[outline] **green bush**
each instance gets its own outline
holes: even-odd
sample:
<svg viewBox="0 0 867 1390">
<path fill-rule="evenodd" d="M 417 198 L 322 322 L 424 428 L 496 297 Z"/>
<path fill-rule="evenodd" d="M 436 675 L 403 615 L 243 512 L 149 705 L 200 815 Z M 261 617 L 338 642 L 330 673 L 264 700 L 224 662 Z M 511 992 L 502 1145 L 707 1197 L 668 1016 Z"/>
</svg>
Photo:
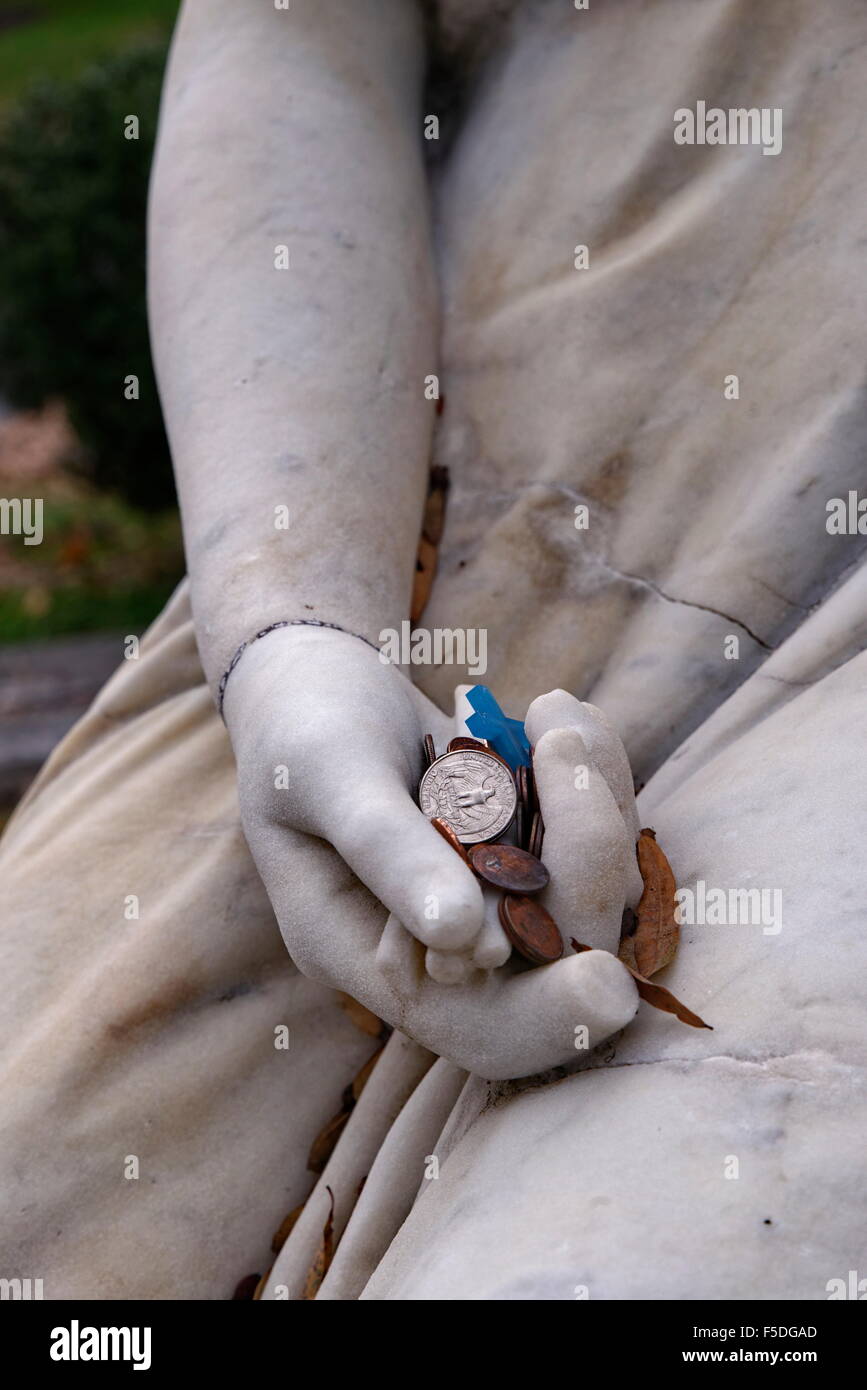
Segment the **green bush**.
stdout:
<svg viewBox="0 0 867 1390">
<path fill-rule="evenodd" d="M 133 504 L 155 510 L 171 503 L 174 493 L 170 462 L 150 357 L 145 308 L 145 227 L 147 187 L 166 49 L 162 43 L 128 51 L 72 79 L 38 83 L 8 112 L 0 128 L 0 393 L 10 404 L 28 409 L 56 396 L 64 399 L 85 451 L 84 465 L 97 486 L 117 491 Z M 139 377 L 139 400 L 124 399 L 124 377 Z M 139 139 L 125 139 L 125 117 L 139 118 Z"/>
</svg>

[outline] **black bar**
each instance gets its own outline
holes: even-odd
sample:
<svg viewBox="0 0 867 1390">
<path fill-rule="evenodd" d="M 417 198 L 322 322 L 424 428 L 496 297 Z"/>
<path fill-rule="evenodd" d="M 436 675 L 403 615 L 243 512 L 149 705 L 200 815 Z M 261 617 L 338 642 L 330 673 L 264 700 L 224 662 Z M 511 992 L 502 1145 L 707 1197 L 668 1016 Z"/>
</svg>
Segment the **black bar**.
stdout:
<svg viewBox="0 0 867 1390">
<path fill-rule="evenodd" d="M 186 1371 L 261 1381 L 263 1373 L 282 1367 L 287 1377 L 309 1377 L 312 1357 L 325 1381 L 332 1381 L 338 1365 L 356 1363 L 356 1373 L 394 1383 L 419 1376 L 419 1363 L 400 1364 L 412 1345 L 406 1338 L 416 1313 L 403 1304 L 398 1314 L 367 1302 L 361 1310 L 333 1303 L 317 1308 L 282 1302 L 6 1302 L 0 1309 L 5 1364 L 62 1378 L 108 1371 L 113 1375 L 161 1375 Z M 444 1370 L 459 1378 L 467 1373 L 466 1351 L 473 1347 L 494 1365 L 500 1354 L 513 1356 L 518 1342 L 543 1375 L 565 1356 L 578 1379 L 603 1357 L 614 1372 L 665 1375 L 676 1369 L 704 1371 L 709 1365 L 735 1372 L 756 1368 L 771 1371 L 794 1364 L 827 1375 L 859 1364 L 864 1324 L 857 1300 L 817 1302 L 742 1301 L 705 1303 L 579 1301 L 559 1310 L 550 1322 L 539 1302 L 517 1320 L 513 1310 L 490 1303 L 482 1325 L 476 1307 L 470 1324 L 462 1326 L 460 1307 L 454 1303 L 438 1334 L 424 1337 L 424 1374 L 428 1381 L 440 1356 Z M 422 1327 L 433 1333 L 436 1308 L 421 1308 Z M 53 1359 L 52 1352 L 78 1353 L 78 1360 Z M 92 1332 L 104 1328 L 125 1329 L 102 1338 Z M 94 1349 L 109 1359 L 85 1359 Z M 116 1348 L 127 1360 L 110 1359 Z"/>
</svg>

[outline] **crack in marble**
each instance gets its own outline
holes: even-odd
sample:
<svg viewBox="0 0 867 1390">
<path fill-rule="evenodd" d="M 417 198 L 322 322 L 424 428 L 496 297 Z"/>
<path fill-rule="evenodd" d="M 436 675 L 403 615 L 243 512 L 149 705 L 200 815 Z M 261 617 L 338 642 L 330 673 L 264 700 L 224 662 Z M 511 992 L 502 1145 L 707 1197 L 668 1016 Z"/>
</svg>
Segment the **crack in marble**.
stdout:
<svg viewBox="0 0 867 1390">
<path fill-rule="evenodd" d="M 532 481 L 516 483 L 513 488 L 494 491 L 487 488 L 462 486 L 459 481 L 453 488 L 453 496 L 456 501 L 475 503 L 480 499 L 490 502 L 505 503 L 513 501 L 525 493 L 540 489 L 556 495 L 561 495 L 576 503 L 593 506 L 591 499 L 583 495 L 568 485 L 557 481 L 538 479 Z"/>
<path fill-rule="evenodd" d="M 792 680 L 767 672 L 759 672 L 758 674 L 767 680 L 784 686 L 793 689 L 805 689 L 809 688 L 816 683 L 816 680 L 798 681 Z"/>
<path fill-rule="evenodd" d="M 668 603 L 685 606 L 710 613 L 739 628 L 744 632 L 765 651 L 772 652 L 776 648 L 756 633 L 742 620 L 736 618 L 732 615 L 706 604 L 681 598 L 668 594 L 656 583 L 640 576 L 618 570 L 607 561 L 597 557 L 600 565 L 611 574 L 627 582 L 637 584 L 647 589 Z"/>
<path fill-rule="evenodd" d="M 794 609 L 806 615 L 814 611 L 818 604 L 805 605 L 788 597 L 761 577 L 749 574 L 748 578 L 763 588 L 769 593 Z"/>
<path fill-rule="evenodd" d="M 728 1053 L 697 1057 L 660 1057 L 647 1060 L 600 1062 L 585 1066 L 581 1071 L 604 1070 L 632 1067 L 643 1067 L 671 1063 L 676 1065 L 697 1066 L 710 1062 L 725 1062 L 767 1073 L 771 1064 L 791 1062 L 802 1066 L 805 1062 L 813 1069 L 856 1071 L 864 1070 L 861 1065 L 816 1053 L 770 1054 L 764 1057 L 739 1056 Z M 818 1076 L 795 1075 L 791 1072 L 771 1071 L 770 1077 L 801 1082 L 803 1084 L 819 1084 Z"/>
<path fill-rule="evenodd" d="M 560 1067 L 539 1076 L 489 1084 L 488 1096 L 480 1113 L 495 1110 L 510 1100 L 562 1084 L 593 1071 L 602 1072 L 637 1067 L 672 1066 L 693 1069 L 709 1062 L 725 1062 L 764 1074 L 768 1079 L 793 1082 L 804 1085 L 820 1085 L 828 1083 L 828 1072 L 863 1072 L 863 1065 L 813 1052 L 790 1054 L 769 1054 L 763 1057 L 738 1056 L 728 1053 L 705 1056 L 666 1056 L 628 1061 L 590 1061 L 564 1072 Z M 790 1071 L 770 1070 L 771 1064 L 788 1062 L 808 1066 L 813 1075 L 797 1075 Z"/>
<path fill-rule="evenodd" d="M 710 613 L 739 628 L 767 653 L 777 649 L 751 629 L 746 622 L 709 605 L 671 595 L 654 582 L 641 576 L 619 570 L 600 554 L 594 553 L 593 558 L 597 564 L 609 574 L 626 582 L 638 585 L 648 590 L 666 602 Z M 561 482 L 545 480 L 537 480 L 520 484 L 511 489 L 485 493 L 487 500 L 500 503 L 512 501 L 523 493 L 540 489 L 568 498 L 571 502 L 597 508 L 602 513 L 606 509 L 577 490 Z M 806 614 L 813 611 L 771 590 L 784 602 Z M 462 493 L 467 497 L 474 496 L 474 490 L 468 489 Z"/>
</svg>

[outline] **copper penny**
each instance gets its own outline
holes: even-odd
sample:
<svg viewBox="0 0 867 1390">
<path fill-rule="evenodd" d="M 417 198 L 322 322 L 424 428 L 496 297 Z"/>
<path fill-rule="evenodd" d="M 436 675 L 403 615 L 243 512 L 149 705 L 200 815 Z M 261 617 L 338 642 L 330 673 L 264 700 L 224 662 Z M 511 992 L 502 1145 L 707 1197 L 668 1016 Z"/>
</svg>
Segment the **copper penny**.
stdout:
<svg viewBox="0 0 867 1390">
<path fill-rule="evenodd" d="M 474 749 L 489 752 L 491 751 L 485 742 L 466 736 L 459 736 L 451 739 L 448 745 L 448 751 L 451 752 L 460 749 Z"/>
<path fill-rule="evenodd" d="M 450 825 L 443 818 L 435 817 L 430 819 L 432 825 L 460 856 L 467 865 L 472 867 L 469 857 L 462 843 Z"/>
<path fill-rule="evenodd" d="M 552 963 L 562 957 L 564 949 L 563 941 L 559 929 L 551 916 L 539 903 L 528 897 L 504 894 L 499 904 L 499 918 L 505 932 L 512 945 L 523 957 L 537 965 Z"/>
<path fill-rule="evenodd" d="M 527 801 L 528 807 L 531 813 L 538 810 L 538 799 L 536 791 L 535 778 L 534 772 L 532 766 L 527 766 Z"/>
<path fill-rule="evenodd" d="M 525 812 L 529 813 L 528 821 L 532 814 L 532 800 L 530 786 L 530 770 L 527 765 L 521 765 L 518 770 L 517 777 L 517 783 L 519 796 L 523 803 L 525 808 Z"/>
<path fill-rule="evenodd" d="M 487 743 L 467 736 L 457 736 L 450 740 L 447 750 L 449 752 L 460 750 L 480 751 L 496 758 L 505 765 L 509 766 L 508 762 Z"/>
<path fill-rule="evenodd" d="M 520 765 L 517 770 L 515 777 L 519 798 L 526 801 L 526 765 Z"/>
<path fill-rule="evenodd" d="M 506 844 L 480 844 L 472 847 L 469 854 L 472 866 L 479 876 L 496 886 L 513 893 L 528 895 L 539 891 L 546 886 L 550 875 L 542 862 L 522 849 Z"/>
<path fill-rule="evenodd" d="M 542 845 L 544 833 L 544 825 L 540 813 L 537 809 L 533 814 L 530 832 L 528 842 L 528 850 L 530 854 L 538 858 L 541 856 Z"/>
<path fill-rule="evenodd" d="M 524 850 L 528 848 L 530 817 L 527 798 L 527 788 L 526 767 L 522 765 L 518 769 L 515 777 L 518 796 L 518 802 L 514 826 L 517 845 Z"/>
</svg>

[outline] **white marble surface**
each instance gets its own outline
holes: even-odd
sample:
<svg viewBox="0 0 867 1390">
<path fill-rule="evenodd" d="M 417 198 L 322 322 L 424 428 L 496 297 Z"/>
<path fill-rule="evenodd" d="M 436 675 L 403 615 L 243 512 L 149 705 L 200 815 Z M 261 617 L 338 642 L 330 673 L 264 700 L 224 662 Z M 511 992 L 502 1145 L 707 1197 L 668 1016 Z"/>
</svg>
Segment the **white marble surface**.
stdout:
<svg viewBox="0 0 867 1390">
<path fill-rule="evenodd" d="M 642 1004 L 636 1021 L 579 1075 L 537 1088 L 503 1087 L 494 1097 L 481 1082 L 467 1101 L 462 1133 L 443 1141 L 441 1179 L 428 1185 L 363 1294 L 365 1298 L 573 1299 L 575 1286 L 587 1286 L 590 1298 L 825 1298 L 827 1281 L 863 1264 L 864 1231 L 861 1157 L 867 1112 L 863 987 L 866 872 L 861 846 L 867 799 L 862 773 L 867 745 L 863 712 L 867 688 L 867 655 L 860 655 L 803 689 L 730 742 L 667 794 L 652 781 L 639 801 L 642 819 L 654 825 L 681 884 L 782 889 L 782 930 L 766 935 L 761 925 L 685 925 L 677 960 L 661 979 L 713 1025 L 713 1032 L 692 1031 Z M 738 1177 L 725 1177 L 732 1156 L 739 1162 Z"/>
<path fill-rule="evenodd" d="M 826 1297 L 827 1282 L 863 1265 L 865 695 L 863 537 L 828 535 L 825 501 L 865 484 L 864 67 L 867 13 L 859 0 L 818 7 L 809 0 L 608 0 L 587 11 L 544 0 L 493 26 L 455 140 L 433 176 L 432 208 L 442 284 L 441 381 L 446 400 L 433 452 L 452 472 L 448 521 L 427 626 L 486 628 L 490 663 L 484 678 L 509 714 L 521 715 L 540 691 L 564 689 L 605 711 L 641 780 L 640 819 L 655 826 L 680 883 L 782 891 L 783 928 L 690 927 L 665 981 L 714 1026 L 698 1033 L 642 1006 L 634 1023 L 570 1075 L 522 1083 L 470 1080 L 434 1147 L 442 1162 L 399 1230 L 420 1159 L 396 1120 L 394 1185 L 382 1171 L 356 1205 L 359 1173 L 339 1144 L 335 1158 L 347 1251 L 334 1288 L 376 1299 L 617 1298 Z M 132 664 L 128 662 L 51 761 L 2 842 L 8 1027 L 3 1054 L 6 1276 L 45 1273 L 47 1297 L 227 1298 L 238 1279 L 265 1266 L 272 1230 L 309 1189 L 306 1150 L 370 1049 L 320 981 L 339 982 L 401 1025 L 409 1020 L 402 991 L 373 980 L 386 914 L 324 840 L 297 828 L 252 835 L 253 851 L 303 978 L 287 956 L 240 826 L 230 745 L 208 699 L 184 589 Z M 540 973 L 525 1029 L 496 982 L 475 994 L 473 1057 L 460 1050 L 452 1003 L 430 1008 L 424 1040 L 457 1064 L 507 1076 L 548 1064 L 578 1020 L 568 1001 L 571 974 L 626 977 L 601 950 Z M 349 397 L 331 383 L 295 391 L 354 439 L 364 420 L 364 468 L 377 461 L 388 429 L 405 508 L 423 485 L 417 446 L 427 427 L 417 399 L 403 417 L 388 392 L 411 392 L 392 360 L 374 426 L 367 412 L 369 317 L 350 293 L 360 349 Z M 785 109 L 784 152 L 674 147 L 671 112 L 697 90 L 722 106 L 767 102 Z M 234 481 L 255 427 L 243 410 L 219 441 L 192 421 L 180 374 L 177 407 L 196 452 Z M 392 523 L 387 489 L 367 470 L 390 574 L 409 566 L 416 538 Z M 458 670 L 420 671 L 424 716 L 447 724 Z M 241 258 L 229 200 L 217 199 L 206 237 Z M 600 987 L 595 1001 L 604 1031 L 621 1027 L 635 1000 Z M 208 354 L 203 418 L 235 388 Z M 281 372 L 270 355 L 264 377 L 278 385 L 274 440 L 286 435 Z M 261 215 L 270 256 L 284 205 L 278 198 Z M 405 323 L 397 340 L 418 369 L 421 338 Z M 365 1108 L 387 1117 L 400 1111 L 399 1089 Z M 369 266 L 388 266 L 389 241 L 372 238 Z M 270 281 L 251 276 L 268 301 L 267 325 L 279 328 Z M 591 246 L 591 271 L 571 269 L 577 241 Z M 245 491 L 243 515 L 254 529 L 265 510 Z M 125 1155 L 141 1156 L 142 1181 L 124 1181 Z M 322 461 L 296 422 L 291 447 Z M 300 263 L 314 276 L 319 250 L 312 234 Z M 227 341 L 197 309 L 208 347 Z M 337 609 L 343 570 L 324 563 Z M 723 379 L 740 375 L 740 401 L 724 400 Z M 590 530 L 575 531 L 574 506 L 590 505 Z M 354 542 L 362 519 L 350 511 L 337 519 Z M 123 919 L 129 893 L 141 898 L 141 921 Z M 400 872 L 386 864 L 380 884 L 400 893 Z M 292 1048 L 274 1051 L 275 1026 L 288 1026 Z M 273 60 L 263 90 L 284 92 Z M 390 1136 L 372 1125 L 368 1155 Z M 268 458 L 284 483 L 278 444 Z M 212 35 L 214 61 L 231 50 Z"/>
</svg>

